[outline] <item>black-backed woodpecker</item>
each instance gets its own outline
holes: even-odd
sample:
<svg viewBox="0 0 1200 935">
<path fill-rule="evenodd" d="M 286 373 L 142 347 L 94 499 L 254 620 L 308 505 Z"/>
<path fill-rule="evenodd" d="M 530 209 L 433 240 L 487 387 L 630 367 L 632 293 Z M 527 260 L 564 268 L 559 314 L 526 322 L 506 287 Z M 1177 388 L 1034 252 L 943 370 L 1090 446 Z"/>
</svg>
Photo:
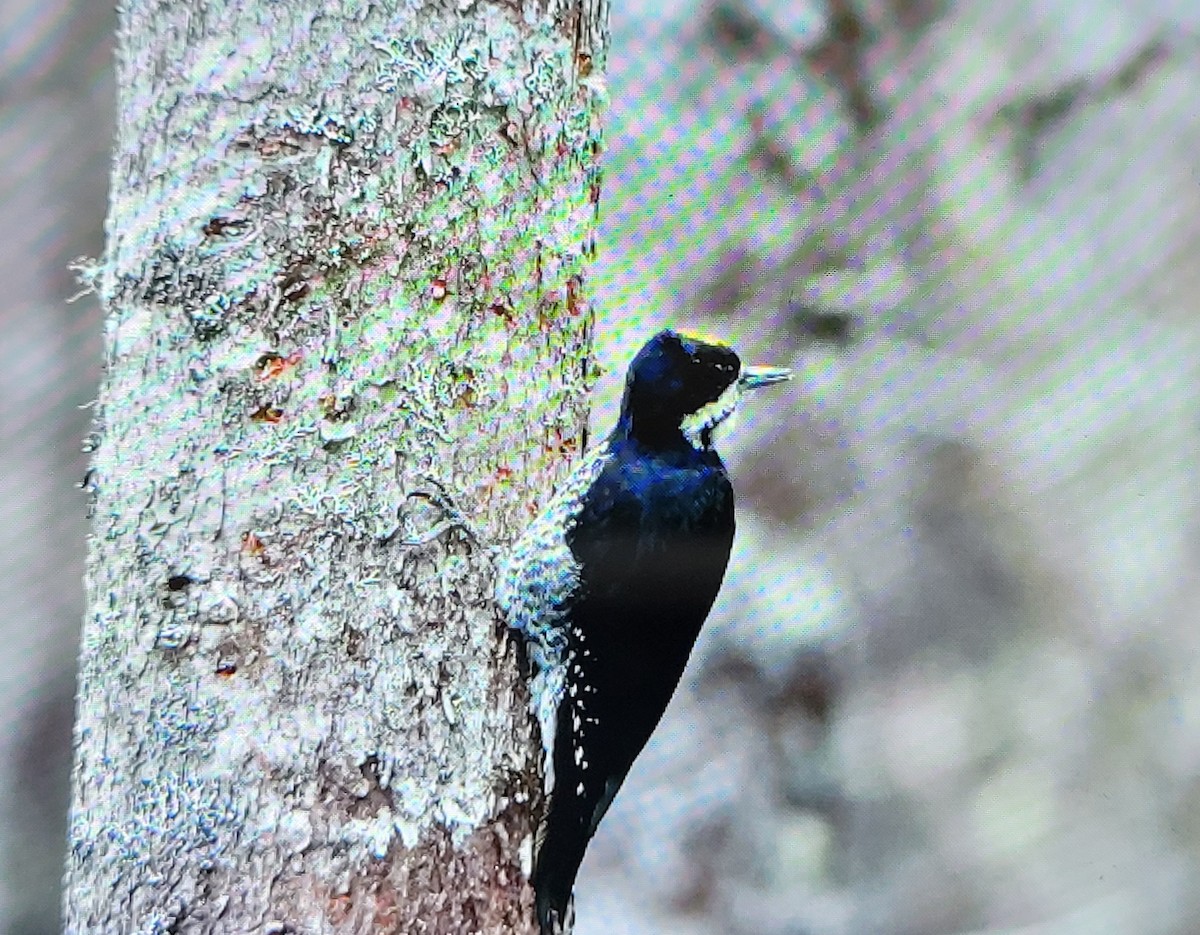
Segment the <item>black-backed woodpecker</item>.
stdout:
<svg viewBox="0 0 1200 935">
<path fill-rule="evenodd" d="M 729 558 L 735 527 L 733 493 L 724 465 L 712 445 L 714 428 L 733 411 L 741 391 L 788 379 L 790 370 L 743 367 L 735 351 L 666 329 L 649 340 L 630 364 L 620 415 L 613 432 L 582 459 L 540 515 L 520 537 L 501 568 L 496 597 L 510 627 L 522 634 L 532 666 L 532 704 L 541 728 L 548 800 L 535 838 L 532 880 L 541 935 L 569 932 L 573 916 L 572 890 L 587 844 L 672 697 L 699 631 L 719 591 Z"/>
</svg>

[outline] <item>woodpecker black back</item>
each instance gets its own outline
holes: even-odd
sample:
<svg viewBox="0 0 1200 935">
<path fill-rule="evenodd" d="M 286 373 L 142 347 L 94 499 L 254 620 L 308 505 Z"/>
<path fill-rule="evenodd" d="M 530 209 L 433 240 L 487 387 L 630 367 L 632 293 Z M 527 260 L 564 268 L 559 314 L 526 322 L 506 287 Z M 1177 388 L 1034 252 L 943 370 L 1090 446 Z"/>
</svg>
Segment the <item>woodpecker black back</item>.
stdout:
<svg viewBox="0 0 1200 935">
<path fill-rule="evenodd" d="M 610 436 L 585 457 L 542 514 L 519 539 L 501 573 L 497 597 L 510 625 L 523 635 L 536 670 L 532 692 L 545 750 L 548 802 L 535 844 L 532 881 L 542 935 L 569 932 L 572 919 L 572 888 L 588 842 L 668 704 L 725 574 L 735 529 L 733 493 L 724 465 L 712 446 L 712 429 L 733 410 L 740 390 L 786 379 L 787 370 L 745 368 L 731 349 L 664 330 L 645 344 L 630 366 L 620 418 Z"/>
</svg>

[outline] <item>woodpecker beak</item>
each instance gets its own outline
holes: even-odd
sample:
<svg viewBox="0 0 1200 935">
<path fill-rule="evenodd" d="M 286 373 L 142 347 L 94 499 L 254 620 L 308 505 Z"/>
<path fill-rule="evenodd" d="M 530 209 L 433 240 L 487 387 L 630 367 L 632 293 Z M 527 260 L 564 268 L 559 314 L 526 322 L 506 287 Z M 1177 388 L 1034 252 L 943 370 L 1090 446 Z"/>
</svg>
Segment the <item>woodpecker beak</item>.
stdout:
<svg viewBox="0 0 1200 935">
<path fill-rule="evenodd" d="M 738 382 L 739 388 L 743 390 L 754 389 L 793 379 L 793 371 L 787 368 L 760 366 L 758 367 L 743 367 Z"/>
</svg>

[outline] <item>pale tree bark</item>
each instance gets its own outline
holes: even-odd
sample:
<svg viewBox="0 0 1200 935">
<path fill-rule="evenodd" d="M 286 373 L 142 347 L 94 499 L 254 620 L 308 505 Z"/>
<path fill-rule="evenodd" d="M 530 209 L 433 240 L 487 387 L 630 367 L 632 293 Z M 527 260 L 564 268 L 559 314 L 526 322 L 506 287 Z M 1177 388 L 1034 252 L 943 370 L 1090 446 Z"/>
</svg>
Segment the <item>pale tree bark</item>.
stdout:
<svg viewBox="0 0 1200 935">
<path fill-rule="evenodd" d="M 566 468 L 582 441 L 591 319 L 584 276 L 595 224 L 607 0 L 224 2 L 134 0 L 122 12 L 118 61 L 119 115 L 106 256 L 86 271 L 107 307 L 106 373 L 98 404 L 88 596 L 81 657 L 65 910 L 68 932 L 531 932 L 526 876 L 538 778 L 533 738 L 513 649 L 491 606 L 492 555 L 419 492 L 442 488 L 476 522 L 485 543 L 507 541 Z"/>
</svg>

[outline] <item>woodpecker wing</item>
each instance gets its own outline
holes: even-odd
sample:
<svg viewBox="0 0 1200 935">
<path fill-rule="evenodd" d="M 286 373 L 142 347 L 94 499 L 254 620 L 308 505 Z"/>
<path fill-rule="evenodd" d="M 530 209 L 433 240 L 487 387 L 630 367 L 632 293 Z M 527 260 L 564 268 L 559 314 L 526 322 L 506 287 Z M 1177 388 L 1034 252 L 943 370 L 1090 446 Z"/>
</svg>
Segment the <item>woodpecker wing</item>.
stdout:
<svg viewBox="0 0 1200 935">
<path fill-rule="evenodd" d="M 543 933 L 555 932 L 571 912 L 571 890 L 586 847 L 670 700 L 724 574 L 733 535 L 733 497 L 725 471 L 714 451 L 697 451 L 680 436 L 678 448 L 647 450 L 628 438 L 615 436 L 588 454 L 517 543 L 502 570 L 496 596 L 510 626 L 522 633 L 537 671 L 531 687 L 544 745 L 548 800 L 544 820 L 535 837 L 534 885 Z"/>
</svg>

